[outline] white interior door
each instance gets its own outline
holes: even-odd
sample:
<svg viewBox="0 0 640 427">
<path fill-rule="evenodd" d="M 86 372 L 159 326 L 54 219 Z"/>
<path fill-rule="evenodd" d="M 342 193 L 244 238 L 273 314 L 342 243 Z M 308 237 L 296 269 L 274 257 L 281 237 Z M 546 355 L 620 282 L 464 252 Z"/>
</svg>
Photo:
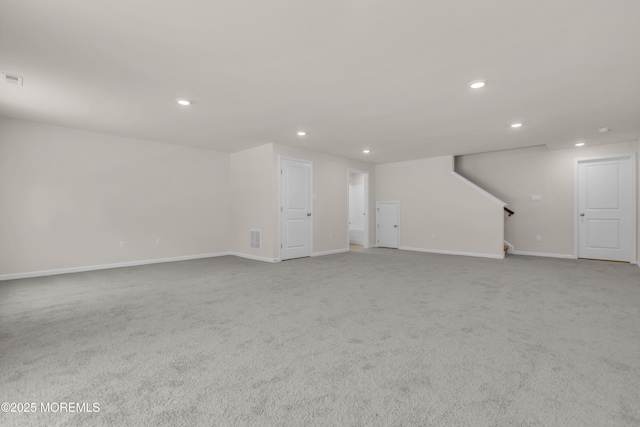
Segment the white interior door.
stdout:
<svg viewBox="0 0 640 427">
<path fill-rule="evenodd" d="M 634 262 L 635 250 L 635 209 L 634 184 L 635 176 L 632 158 L 628 156 L 615 158 L 578 161 L 577 191 L 578 195 L 578 257 L 596 259 Z"/>
<path fill-rule="evenodd" d="M 280 177 L 281 189 L 281 260 L 311 256 L 312 246 L 312 166 L 310 162 L 287 159 L 281 159 L 281 173 Z"/>
<path fill-rule="evenodd" d="M 376 211 L 377 215 L 377 244 L 379 247 L 394 248 L 398 248 L 399 234 L 399 202 L 378 202 Z"/>
</svg>

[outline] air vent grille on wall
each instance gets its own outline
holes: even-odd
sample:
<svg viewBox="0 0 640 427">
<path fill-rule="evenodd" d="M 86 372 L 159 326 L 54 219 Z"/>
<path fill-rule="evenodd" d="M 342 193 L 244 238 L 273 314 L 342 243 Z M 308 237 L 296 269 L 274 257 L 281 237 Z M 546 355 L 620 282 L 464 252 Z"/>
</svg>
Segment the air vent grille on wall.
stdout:
<svg viewBox="0 0 640 427">
<path fill-rule="evenodd" d="M 257 230 L 251 230 L 250 233 L 250 248 L 252 249 L 256 249 L 260 250 L 261 248 L 261 232 Z"/>
<path fill-rule="evenodd" d="M 15 85 L 22 86 L 23 84 L 23 78 L 19 76 L 9 74 L 5 73 L 3 73 L 5 82 Z"/>
</svg>

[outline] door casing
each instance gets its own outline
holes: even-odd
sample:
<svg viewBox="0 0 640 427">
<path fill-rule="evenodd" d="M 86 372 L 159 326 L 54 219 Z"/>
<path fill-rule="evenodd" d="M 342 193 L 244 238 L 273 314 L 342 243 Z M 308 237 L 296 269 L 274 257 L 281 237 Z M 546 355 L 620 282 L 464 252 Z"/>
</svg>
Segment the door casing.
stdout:
<svg viewBox="0 0 640 427">
<path fill-rule="evenodd" d="M 309 164 L 310 168 L 310 177 L 309 188 L 311 197 L 310 210 L 311 216 L 309 220 L 310 222 L 310 256 L 313 256 L 313 234 L 314 224 L 313 207 L 314 203 L 313 182 L 313 162 L 309 160 L 288 157 L 282 156 L 278 156 L 278 229 L 277 227 L 278 235 L 278 257 L 277 262 L 282 260 L 282 249 L 283 244 L 282 237 L 283 230 L 282 223 L 282 212 L 281 207 L 283 206 L 282 201 L 283 196 L 282 191 L 282 182 L 283 176 L 281 173 L 283 166 L 283 161 L 286 160 Z"/>
<path fill-rule="evenodd" d="M 348 168 L 347 171 L 347 207 L 348 211 L 347 222 L 347 242 L 349 246 L 349 221 L 350 209 L 349 190 L 350 192 L 349 183 L 349 178 L 351 173 L 358 173 L 364 175 L 364 200 L 365 210 L 364 214 L 365 218 L 364 233 L 364 243 L 363 247 L 367 248 L 371 246 L 369 240 L 369 172 L 364 170 L 352 169 Z"/>
<path fill-rule="evenodd" d="M 637 222 L 637 196 L 636 153 L 625 153 L 625 154 L 606 156 L 576 158 L 574 164 L 574 207 L 573 211 L 574 217 L 574 251 L 573 255 L 576 260 L 579 255 L 579 188 L 579 166 L 581 163 L 611 160 L 618 159 L 630 159 L 631 173 L 631 188 L 632 198 L 631 205 L 632 215 L 631 225 L 632 241 L 631 258 L 630 262 L 634 263 L 637 262 L 637 230 L 636 226 Z"/>
<path fill-rule="evenodd" d="M 380 204 L 395 204 L 397 209 L 397 231 L 396 229 L 397 237 L 397 248 L 401 248 L 400 235 L 401 237 L 400 228 L 400 201 L 381 201 L 376 203 L 376 246 L 379 247 L 379 219 L 378 219 Z"/>
</svg>

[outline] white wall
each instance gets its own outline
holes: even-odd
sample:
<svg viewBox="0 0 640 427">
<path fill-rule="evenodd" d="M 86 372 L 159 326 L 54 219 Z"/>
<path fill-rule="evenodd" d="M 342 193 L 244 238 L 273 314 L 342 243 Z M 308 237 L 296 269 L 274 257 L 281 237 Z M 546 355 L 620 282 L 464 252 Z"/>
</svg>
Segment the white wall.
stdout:
<svg viewBox="0 0 640 427">
<path fill-rule="evenodd" d="M 544 146 L 507 150 L 481 154 L 460 156 L 456 160 L 456 169 L 463 175 L 508 203 L 508 207 L 515 211 L 514 215 L 506 219 L 505 230 L 505 239 L 514 245 L 516 251 L 573 256 L 574 251 L 573 244 L 574 217 L 573 212 L 574 184 L 574 163 L 577 158 L 602 156 L 629 153 L 636 153 L 640 151 L 639 142 L 635 142 L 579 147 L 563 150 L 550 150 Z M 530 201 L 530 195 L 540 195 L 542 199 L 538 201 Z M 536 234 L 542 235 L 542 241 L 536 241 Z"/>
<path fill-rule="evenodd" d="M 232 247 L 231 251 L 242 256 L 267 260 L 279 259 L 279 205 L 278 199 L 279 177 L 279 156 L 313 161 L 313 189 L 314 193 L 313 220 L 314 227 L 313 250 L 315 254 L 348 249 L 348 169 L 352 168 L 369 171 L 372 177 L 374 170 L 373 165 L 327 155 L 303 149 L 269 143 L 259 147 L 231 154 L 231 167 Z M 248 237 L 251 229 L 261 230 L 262 236 L 262 250 L 250 249 Z M 373 200 L 372 193 L 369 200 Z"/>
<path fill-rule="evenodd" d="M 0 117 L 0 261 L 0 275 L 222 252 L 229 248 L 229 155 L 214 152 L 9 119 Z M 156 246 L 156 238 L 162 239 L 162 245 Z M 119 241 L 125 241 L 125 248 L 119 248 Z"/>
<path fill-rule="evenodd" d="M 226 154 L 3 118 L 0 122 L 0 206 L 0 276 L 21 275 L 52 270 L 69 269 L 227 252 L 263 260 L 274 260 L 279 257 L 278 220 L 278 159 L 280 155 L 313 161 L 314 170 L 314 254 L 348 249 L 348 168 L 360 169 L 370 172 L 370 199 L 373 205 L 374 168 L 371 164 L 334 157 L 307 150 L 271 144 L 231 154 Z M 262 234 L 262 250 L 249 249 L 249 230 L 260 230 Z M 374 235 L 373 219 L 370 225 L 370 234 Z M 156 239 L 162 239 L 162 244 L 156 247 Z M 125 248 L 120 248 L 119 241 L 125 241 Z"/>
<path fill-rule="evenodd" d="M 461 173 L 508 203 L 517 214 L 506 219 L 506 235 L 503 235 L 503 209 L 451 175 L 451 156 L 379 165 L 345 159 L 293 147 L 270 144 L 230 155 L 202 150 L 15 120 L 0 117 L 0 275 L 228 252 L 269 260 L 279 258 L 278 219 L 278 156 L 312 160 L 314 171 L 314 254 L 348 249 L 348 168 L 369 171 L 370 244 L 375 244 L 375 201 L 394 200 L 401 201 L 401 246 L 427 250 L 500 255 L 504 237 L 520 251 L 571 255 L 573 251 L 573 163 L 576 158 L 640 151 L 640 141 L 557 151 L 537 147 L 457 157 L 457 166 Z M 262 231 L 262 251 L 250 249 L 248 236 L 251 229 Z M 541 202 L 530 202 L 530 194 L 541 194 Z M 638 221 L 638 251 L 640 255 L 640 225 Z M 543 236 L 542 242 L 535 242 L 536 233 Z M 119 247 L 119 241 L 126 241 L 125 249 Z"/>
<path fill-rule="evenodd" d="M 370 215 L 374 212 L 374 165 L 367 163 L 323 154 L 300 148 L 274 144 L 273 162 L 277 165 L 279 156 L 308 160 L 313 162 L 314 207 L 313 217 L 314 233 L 313 252 L 317 254 L 334 251 L 348 250 L 348 168 L 368 171 L 370 183 L 369 187 Z M 375 236 L 375 226 L 373 218 L 371 218 L 369 236 Z M 277 167 L 273 177 L 277 187 L 278 178 Z M 274 229 L 279 230 L 277 216 L 274 222 Z M 274 212 L 278 213 L 277 197 L 274 206 Z M 274 251 L 279 254 L 279 248 L 275 247 Z"/>
<path fill-rule="evenodd" d="M 376 201 L 400 201 L 400 247 L 437 252 L 447 252 L 465 253 L 493 257 L 502 257 L 504 232 L 503 207 L 483 195 L 452 175 L 453 165 L 453 156 L 441 157 L 377 165 L 375 169 L 376 173 Z"/>
<path fill-rule="evenodd" d="M 274 185 L 272 177 L 276 174 L 277 165 L 273 164 L 273 144 L 266 144 L 261 146 L 231 154 L 230 172 L 231 186 L 231 204 L 230 208 L 231 216 L 231 251 L 240 255 L 271 261 L 279 257 L 279 253 L 274 250 L 277 244 L 276 231 L 274 227 L 274 219 L 277 215 L 277 189 Z M 250 249 L 249 230 L 259 230 L 261 234 L 261 250 Z"/>
</svg>

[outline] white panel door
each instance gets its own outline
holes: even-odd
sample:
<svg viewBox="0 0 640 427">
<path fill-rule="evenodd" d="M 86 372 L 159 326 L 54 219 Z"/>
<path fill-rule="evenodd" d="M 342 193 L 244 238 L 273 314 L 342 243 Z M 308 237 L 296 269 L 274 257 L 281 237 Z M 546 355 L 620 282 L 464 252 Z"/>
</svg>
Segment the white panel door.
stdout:
<svg viewBox="0 0 640 427">
<path fill-rule="evenodd" d="M 398 202 L 377 202 L 377 244 L 379 247 L 394 248 L 398 248 L 399 222 L 399 206 Z"/>
<path fill-rule="evenodd" d="M 281 173 L 280 177 L 281 187 L 281 260 L 311 256 L 312 244 L 312 182 L 311 163 L 307 162 L 285 159 L 281 159 Z"/>
<path fill-rule="evenodd" d="M 584 258 L 633 262 L 635 241 L 634 236 L 634 199 L 632 158 L 628 157 L 578 161 L 578 258 Z"/>
</svg>

